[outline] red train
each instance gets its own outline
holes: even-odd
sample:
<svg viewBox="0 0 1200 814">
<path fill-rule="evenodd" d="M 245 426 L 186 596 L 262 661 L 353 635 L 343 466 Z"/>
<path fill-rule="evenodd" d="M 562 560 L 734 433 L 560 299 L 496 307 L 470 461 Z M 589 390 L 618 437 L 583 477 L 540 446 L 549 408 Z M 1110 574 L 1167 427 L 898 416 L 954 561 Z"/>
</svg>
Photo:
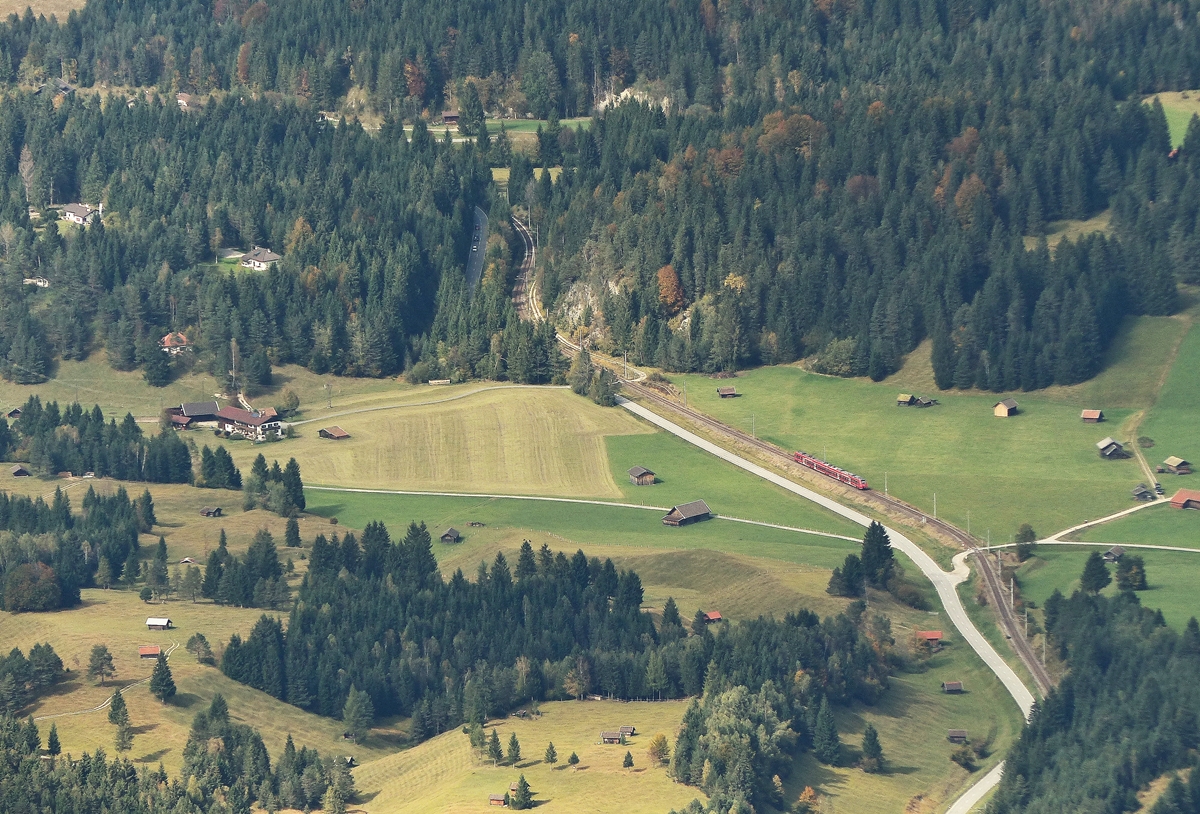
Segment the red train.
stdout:
<svg viewBox="0 0 1200 814">
<path fill-rule="evenodd" d="M 857 489 L 864 490 L 869 488 L 865 479 L 820 460 L 802 451 L 794 452 L 794 460 L 798 463 L 820 473 L 838 480 Z"/>
</svg>

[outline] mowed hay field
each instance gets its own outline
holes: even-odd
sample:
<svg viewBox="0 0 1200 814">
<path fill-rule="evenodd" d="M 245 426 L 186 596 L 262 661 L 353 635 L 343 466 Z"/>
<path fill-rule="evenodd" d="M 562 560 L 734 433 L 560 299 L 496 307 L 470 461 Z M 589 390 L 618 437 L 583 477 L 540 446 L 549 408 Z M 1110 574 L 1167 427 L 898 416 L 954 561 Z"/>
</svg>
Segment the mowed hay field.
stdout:
<svg viewBox="0 0 1200 814">
<path fill-rule="evenodd" d="M 1144 451 L 1148 461 L 1154 466 L 1170 456 L 1177 456 L 1193 462 L 1194 466 L 1200 466 L 1200 329 L 1192 326 L 1179 348 L 1178 355 L 1156 403 L 1142 423 L 1140 434 L 1151 438 L 1156 446 Z M 1200 489 L 1200 475 L 1178 476 L 1166 473 L 1158 476 L 1169 497 L 1178 488 Z"/>
<path fill-rule="evenodd" d="M 318 437 L 324 420 L 298 426 L 300 437 L 275 445 L 257 447 L 241 441 L 226 445 L 244 472 L 259 452 L 270 458 L 297 458 L 306 484 L 348 485 L 361 488 L 410 489 L 427 491 L 488 492 L 620 498 L 609 471 L 603 437 L 651 431 L 622 410 L 601 408 L 565 389 L 528 387 L 486 388 L 468 386 L 432 390 L 435 402 L 332 417 L 327 421 L 348 431 L 352 438 L 336 442 Z"/>
<path fill-rule="evenodd" d="M 82 9 L 86 0 L 0 0 L 0 15 L 6 17 L 11 14 L 23 15 L 26 8 L 31 8 L 35 16 L 56 17 L 60 23 L 65 23 L 70 11 Z"/>
<path fill-rule="evenodd" d="M 1181 630 L 1192 616 L 1200 617 L 1200 603 L 1195 590 L 1196 574 L 1200 572 L 1200 553 L 1147 550 L 1126 550 L 1144 559 L 1149 590 L 1136 593 L 1143 606 L 1162 611 L 1165 620 L 1177 630 Z M 1093 550 L 1105 551 L 1108 544 L 1099 544 L 1094 548 L 1078 546 L 1039 546 L 1037 556 L 1024 564 L 1018 573 L 1023 595 L 1041 605 L 1056 588 L 1067 596 L 1079 588 L 1079 580 L 1087 558 Z M 1106 595 L 1116 595 L 1115 567 L 1109 566 L 1115 581 L 1102 591 Z"/>
<path fill-rule="evenodd" d="M 202 632 L 216 651 L 234 632 L 246 637 L 263 610 L 220 607 L 208 602 L 173 601 L 149 605 L 140 601 L 134 591 L 85 589 L 81 607 L 52 613 L 18 614 L 0 613 L 0 645 L 5 652 L 17 646 L 25 652 L 36 642 L 49 642 L 71 671 L 70 677 L 28 710 L 38 721 L 44 739 L 52 720 L 57 726 L 64 753 L 80 754 L 101 747 L 113 755 L 114 728 L 107 722 L 107 710 L 70 715 L 103 704 L 116 689 L 149 677 L 155 662 L 138 658 L 138 645 L 178 646 L 168 659 L 179 692 L 170 704 L 160 704 L 144 683 L 125 692 L 135 736 L 131 759 L 155 766 L 160 762 L 173 774 L 179 770 L 192 719 L 219 691 L 226 697 L 233 717 L 260 730 L 273 757 L 278 757 L 290 732 L 297 744 L 318 748 L 323 753 L 346 753 L 340 722 L 312 715 L 226 678 L 217 668 L 200 664 L 182 647 L 193 633 Z M 118 675 L 103 686 L 84 677 L 91 649 L 94 644 L 106 644 L 113 656 Z M 169 615 L 176 628 L 169 631 L 148 631 L 144 623 L 149 615 Z M 378 739 L 373 748 L 356 747 L 352 751 L 361 761 L 387 753 L 387 742 Z"/>
<path fill-rule="evenodd" d="M 1195 548 L 1200 549 L 1200 511 L 1174 509 L 1165 501 L 1159 501 L 1157 505 L 1112 521 L 1085 529 L 1070 539 L 1100 543 L 1143 544 Z"/>
<path fill-rule="evenodd" d="M 1163 107 L 1165 116 L 1168 124 L 1172 146 L 1177 147 L 1182 146 L 1191 118 L 1195 115 L 1200 114 L 1200 90 L 1184 90 L 1186 91 L 1165 92 L 1146 97 L 1145 102 L 1150 103 L 1154 98 L 1158 98 Z"/>
</svg>

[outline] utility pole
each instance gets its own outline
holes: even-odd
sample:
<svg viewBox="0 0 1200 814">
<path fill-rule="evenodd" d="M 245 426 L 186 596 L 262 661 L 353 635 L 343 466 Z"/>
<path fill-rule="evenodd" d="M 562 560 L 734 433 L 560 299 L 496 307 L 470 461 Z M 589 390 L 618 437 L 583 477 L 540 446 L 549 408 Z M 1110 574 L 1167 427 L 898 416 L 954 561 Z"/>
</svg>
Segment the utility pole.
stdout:
<svg viewBox="0 0 1200 814">
<path fill-rule="evenodd" d="M 751 417 L 752 419 L 752 437 L 756 438 L 756 432 L 755 417 L 753 413 Z"/>
<path fill-rule="evenodd" d="M 934 493 L 933 498 L 933 505 L 934 509 L 933 514 L 936 522 L 937 516 L 937 510 L 936 493 Z"/>
<path fill-rule="evenodd" d="M 1015 578 L 1010 577 L 1010 609 L 1015 609 Z"/>
<path fill-rule="evenodd" d="M 888 474 L 885 470 L 885 496 L 889 495 L 888 494 Z"/>
</svg>

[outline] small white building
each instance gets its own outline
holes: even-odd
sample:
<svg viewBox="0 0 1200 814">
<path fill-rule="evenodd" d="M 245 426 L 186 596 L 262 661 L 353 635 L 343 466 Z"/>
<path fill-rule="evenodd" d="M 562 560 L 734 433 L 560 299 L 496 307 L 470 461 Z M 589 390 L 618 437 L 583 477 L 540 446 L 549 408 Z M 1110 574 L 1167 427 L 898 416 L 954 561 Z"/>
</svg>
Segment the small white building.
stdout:
<svg viewBox="0 0 1200 814">
<path fill-rule="evenodd" d="M 70 203 L 63 206 L 62 219 L 80 226 L 86 226 L 93 222 L 96 218 L 102 216 L 102 204 L 95 208 L 88 204 L 80 203 Z"/>
<path fill-rule="evenodd" d="M 265 270 L 282 258 L 281 256 L 272 252 L 268 249 L 256 246 L 252 250 L 244 255 L 241 260 L 240 265 L 244 267 L 260 271 Z"/>
<path fill-rule="evenodd" d="M 50 288 L 50 282 L 46 277 L 37 276 L 39 277 L 23 278 L 23 284 L 28 285 L 33 285 L 40 288 Z"/>
<path fill-rule="evenodd" d="M 149 630 L 168 630 L 172 628 L 172 623 L 170 619 L 165 617 L 150 617 L 145 621 Z"/>
</svg>

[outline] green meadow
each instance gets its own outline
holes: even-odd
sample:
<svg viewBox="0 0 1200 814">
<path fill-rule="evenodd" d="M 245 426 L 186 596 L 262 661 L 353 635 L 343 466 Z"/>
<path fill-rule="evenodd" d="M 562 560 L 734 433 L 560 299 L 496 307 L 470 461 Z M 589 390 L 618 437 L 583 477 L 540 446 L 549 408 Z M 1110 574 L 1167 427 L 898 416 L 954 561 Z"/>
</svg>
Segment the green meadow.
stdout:
<svg viewBox="0 0 1200 814">
<path fill-rule="evenodd" d="M 1072 539 L 1102 543 L 1141 544 L 1173 546 L 1200 549 L 1200 511 L 1174 509 L 1165 501 L 1160 501 L 1158 505 L 1112 521 L 1085 529 Z"/>
</svg>

